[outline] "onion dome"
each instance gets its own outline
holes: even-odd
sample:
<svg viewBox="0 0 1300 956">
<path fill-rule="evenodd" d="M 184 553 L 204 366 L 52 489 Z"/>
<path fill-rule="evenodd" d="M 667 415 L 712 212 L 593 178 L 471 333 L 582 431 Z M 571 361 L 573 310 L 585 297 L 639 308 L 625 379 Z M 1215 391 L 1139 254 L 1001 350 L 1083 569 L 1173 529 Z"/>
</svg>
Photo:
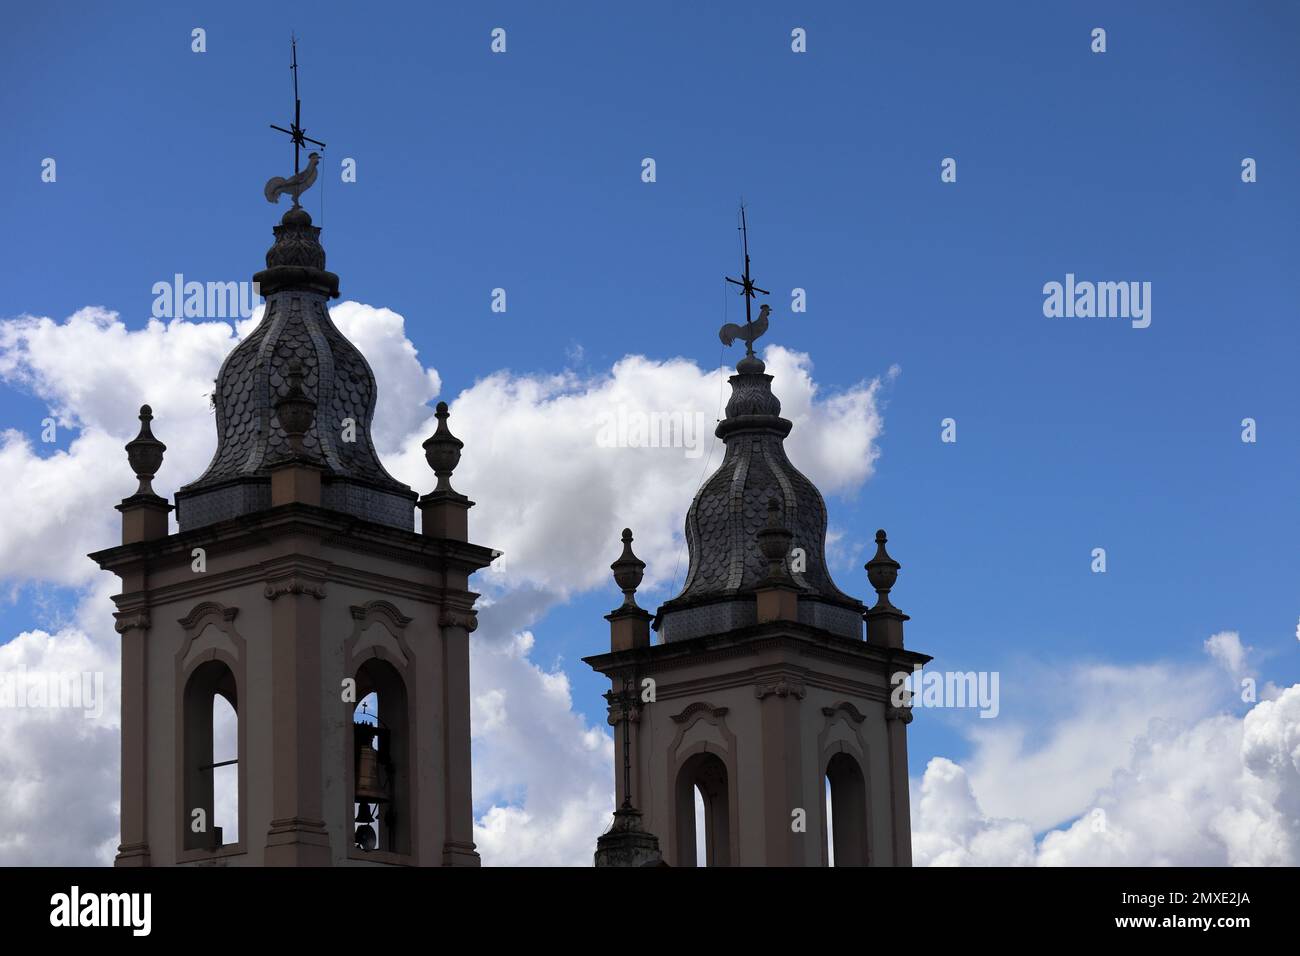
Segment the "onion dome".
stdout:
<svg viewBox="0 0 1300 956">
<path fill-rule="evenodd" d="M 325 270 L 325 253 L 308 212 L 297 206 L 289 210 L 274 231 L 276 240 L 266 255 L 267 268 L 253 277 L 266 301 L 261 323 L 228 355 L 218 375 L 214 397 L 218 442 L 212 461 L 201 477 L 176 492 L 177 516 L 181 530 L 190 530 L 270 506 L 270 466 L 291 457 L 304 457 L 322 469 L 322 506 L 382 524 L 413 531 L 415 492 L 386 472 L 372 444 L 371 429 L 377 394 L 374 374 L 363 355 L 332 323 L 326 302 L 338 294 L 338 276 Z M 315 414 L 300 414 L 309 405 Z"/>
<path fill-rule="evenodd" d="M 839 591 L 829 573 L 824 555 L 828 513 L 820 491 L 788 460 L 783 443 L 793 424 L 780 416 L 780 402 L 771 389 L 772 377 L 757 356 L 745 356 L 730 379 L 732 395 L 715 433 L 727 446 L 723 462 L 697 493 L 687 514 L 685 534 L 689 552 L 689 567 L 682 592 L 661 606 L 654 622 L 664 641 L 677 641 L 731 630 L 756 623 L 755 591 L 772 581 L 773 574 L 799 591 L 799 621 L 840 635 L 861 639 L 863 603 Z M 784 549 L 773 558 L 766 552 Z"/>
</svg>

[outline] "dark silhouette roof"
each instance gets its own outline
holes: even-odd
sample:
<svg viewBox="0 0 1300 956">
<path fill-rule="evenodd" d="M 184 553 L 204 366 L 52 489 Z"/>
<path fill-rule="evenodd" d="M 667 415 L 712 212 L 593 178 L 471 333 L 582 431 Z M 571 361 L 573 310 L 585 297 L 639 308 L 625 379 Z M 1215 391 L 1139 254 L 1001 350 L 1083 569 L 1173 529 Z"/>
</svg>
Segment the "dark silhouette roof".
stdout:
<svg viewBox="0 0 1300 956">
<path fill-rule="evenodd" d="M 792 534 L 791 548 L 802 552 L 800 563 L 787 558 L 785 565 L 816 623 L 839 633 L 860 636 L 862 603 L 838 590 L 827 569 L 824 552 L 827 521 L 825 502 L 817 488 L 788 460 L 783 443 L 793 424 L 780 416 L 780 402 L 771 389 L 772 377 L 757 357 L 747 356 L 737 364 L 737 374 L 730 377 L 732 394 L 716 433 L 726 444 L 725 457 L 716 472 L 701 486 L 688 511 L 685 530 L 690 565 L 681 593 L 660 607 L 655 624 L 667 640 L 680 640 L 743 624 L 757 586 L 769 574 L 769 564 L 760 547 L 758 533 L 768 524 L 770 500 L 777 502 L 781 524 Z M 739 605 L 735 608 L 717 607 L 730 603 Z M 825 613 L 818 613 L 816 605 L 824 605 Z"/>
<path fill-rule="evenodd" d="M 201 526 L 251 510 L 269 498 L 269 465 L 292 454 L 291 442 L 275 411 L 275 403 L 289 392 L 289 365 L 299 362 L 303 391 L 315 403 L 314 420 L 302 439 L 303 453 L 324 469 L 325 506 L 384 524 L 412 528 L 415 493 L 386 472 L 372 444 L 371 427 L 378 392 L 374 375 L 364 356 L 332 323 L 326 301 L 338 295 L 338 276 L 325 271 L 325 253 L 308 212 L 296 206 L 288 211 L 274 231 L 277 239 L 266 255 L 267 269 L 254 277 L 267 301 L 260 325 L 227 356 L 218 375 L 214 397 L 218 442 L 212 461 L 202 475 L 177 493 L 178 521 L 183 529 Z"/>
</svg>

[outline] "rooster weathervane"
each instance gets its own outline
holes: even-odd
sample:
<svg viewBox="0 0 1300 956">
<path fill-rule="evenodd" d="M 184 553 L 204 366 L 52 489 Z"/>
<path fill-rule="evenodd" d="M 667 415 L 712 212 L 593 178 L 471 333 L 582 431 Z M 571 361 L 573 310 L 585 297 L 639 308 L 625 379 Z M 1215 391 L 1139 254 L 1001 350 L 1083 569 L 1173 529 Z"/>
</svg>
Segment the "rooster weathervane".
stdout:
<svg viewBox="0 0 1300 956">
<path fill-rule="evenodd" d="M 298 92 L 298 65 L 296 61 L 296 37 L 291 37 L 292 53 L 291 69 L 293 78 L 295 105 L 294 118 L 288 129 L 270 123 L 270 128 L 290 135 L 294 146 L 294 175 L 290 177 L 272 177 L 264 186 L 264 195 L 268 202 L 275 204 L 281 195 L 286 194 L 292 196 L 294 208 L 300 206 L 299 198 L 316 180 L 320 154 L 314 150 L 309 153 L 307 169 L 300 171 L 300 150 L 310 143 L 324 149 L 326 144 L 305 136 L 305 130 L 301 125 L 301 102 Z"/>
<path fill-rule="evenodd" d="M 740 207 L 741 223 L 739 229 L 742 233 L 744 257 L 744 269 L 741 280 L 726 277 L 727 282 L 741 287 L 738 293 L 745 297 L 746 321 L 744 326 L 734 323 L 724 324 L 720 331 L 720 339 L 724 346 L 730 346 L 737 338 L 746 342 L 748 356 L 753 356 L 753 342 L 767 331 L 770 307 L 767 303 L 761 304 L 758 320 L 754 321 L 751 317 L 752 301 L 757 293 L 769 295 L 769 291 L 756 287 L 750 275 L 750 260 L 747 243 L 747 222 L 743 199 Z"/>
</svg>

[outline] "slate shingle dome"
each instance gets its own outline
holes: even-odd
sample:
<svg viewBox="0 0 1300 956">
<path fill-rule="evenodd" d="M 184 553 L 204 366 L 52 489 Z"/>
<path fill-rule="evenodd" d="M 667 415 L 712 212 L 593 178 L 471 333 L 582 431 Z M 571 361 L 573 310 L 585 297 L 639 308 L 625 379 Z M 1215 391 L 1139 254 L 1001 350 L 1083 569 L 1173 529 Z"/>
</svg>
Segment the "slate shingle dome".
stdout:
<svg viewBox="0 0 1300 956">
<path fill-rule="evenodd" d="M 261 322 L 226 358 L 217 377 L 214 397 L 218 442 L 213 458 L 203 475 L 176 493 L 180 529 L 189 530 L 270 506 L 270 464 L 292 454 L 290 439 L 275 413 L 275 402 L 289 391 L 289 364 L 296 360 L 301 366 L 303 392 L 315 402 L 314 422 L 303 438 L 303 452 L 322 468 L 322 506 L 369 520 L 413 531 L 414 492 L 385 471 L 373 446 L 370 431 L 377 395 L 375 377 L 364 356 L 332 323 L 326 302 L 338 294 L 338 276 L 325 270 L 325 253 L 308 212 L 298 207 L 289 210 L 274 230 L 276 241 L 266 255 L 267 269 L 253 276 L 267 302 Z M 347 420 L 353 421 L 355 441 L 343 441 Z"/>
<path fill-rule="evenodd" d="M 792 547 L 802 550 L 806 567 L 797 571 L 788 555 L 784 566 L 800 591 L 799 620 L 845 636 L 861 638 L 863 604 L 838 590 L 827 569 L 824 555 L 827 518 L 825 503 L 817 487 L 790 463 L 782 443 L 793 427 L 791 422 L 780 417 L 780 402 L 771 389 L 772 379 L 759 359 L 749 355 L 737 364 L 737 374 L 730 377 L 732 394 L 715 434 L 727 445 L 724 459 L 716 472 L 701 486 L 688 511 L 685 530 L 690 566 L 681 594 L 661 606 L 654 622 L 666 642 L 726 631 L 756 622 L 755 591 L 770 569 L 759 543 L 758 532 L 767 524 L 769 501 L 776 500 L 782 524 L 793 534 Z"/>
</svg>

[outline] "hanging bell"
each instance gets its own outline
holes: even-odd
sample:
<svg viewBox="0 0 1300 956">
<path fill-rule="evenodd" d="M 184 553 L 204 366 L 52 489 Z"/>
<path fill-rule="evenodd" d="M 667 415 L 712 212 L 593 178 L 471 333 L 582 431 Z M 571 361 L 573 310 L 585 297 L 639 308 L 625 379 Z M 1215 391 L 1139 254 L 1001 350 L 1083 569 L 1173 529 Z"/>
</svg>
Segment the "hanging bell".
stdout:
<svg viewBox="0 0 1300 956">
<path fill-rule="evenodd" d="M 377 834 L 373 824 L 375 820 L 370 803 L 360 802 L 356 820 L 357 826 L 354 836 L 355 843 L 358 848 L 367 851 L 373 850 L 377 845 Z"/>
<path fill-rule="evenodd" d="M 361 745 L 357 756 L 355 786 L 355 800 L 362 803 L 371 802 L 378 803 L 387 801 L 389 796 L 381 776 L 379 756 L 370 739 L 366 739 Z"/>
</svg>

